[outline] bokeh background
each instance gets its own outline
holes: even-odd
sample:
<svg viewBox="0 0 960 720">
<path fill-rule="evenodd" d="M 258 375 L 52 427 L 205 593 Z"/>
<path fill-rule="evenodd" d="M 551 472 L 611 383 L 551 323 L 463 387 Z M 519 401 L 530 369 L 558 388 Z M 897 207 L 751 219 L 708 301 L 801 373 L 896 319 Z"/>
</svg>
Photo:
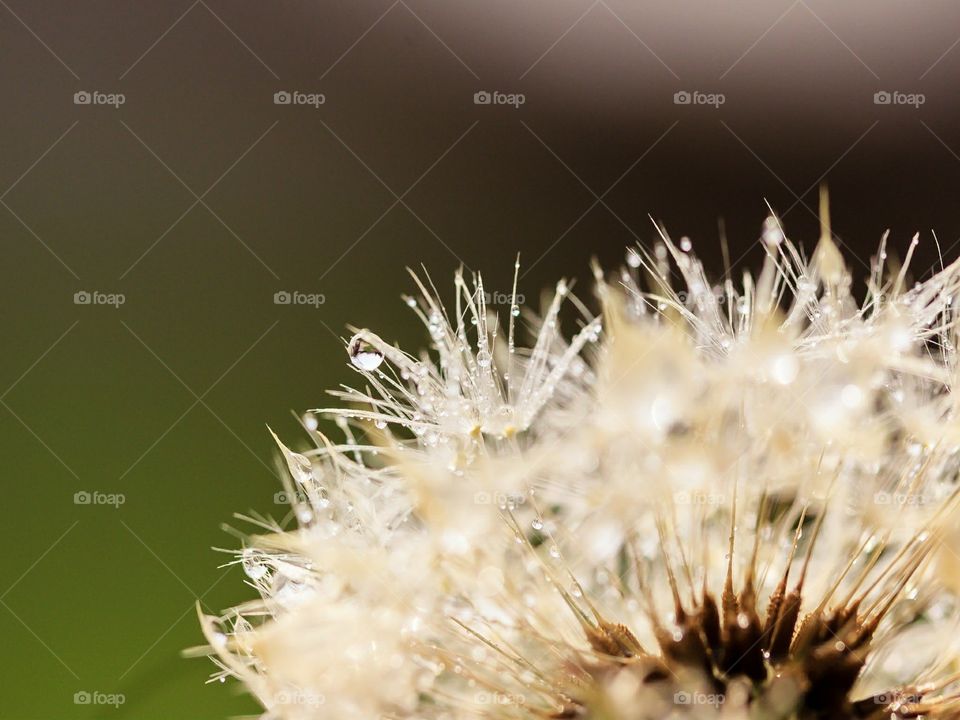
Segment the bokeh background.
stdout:
<svg viewBox="0 0 960 720">
<path fill-rule="evenodd" d="M 3 462 L 0 592 L 0 718 L 220 718 L 257 712 L 252 702 L 230 685 L 205 685 L 210 663 L 180 658 L 181 650 L 199 641 L 194 602 L 216 611 L 253 595 L 241 572 L 212 548 L 237 546 L 219 526 L 249 508 L 282 516 L 267 424 L 296 446 L 300 411 L 327 403 L 323 391 L 351 378 L 341 340 L 348 322 L 416 348 L 425 340 L 399 296 L 412 288 L 403 267 L 424 265 L 442 289 L 457 266 L 484 273 L 488 290 L 508 293 L 515 252 L 521 254 L 520 292 L 530 301 L 561 276 L 577 278 L 587 300 L 590 257 L 617 265 L 627 245 L 652 241 L 656 219 L 676 237 L 687 236 L 719 274 L 721 221 L 735 274 L 758 261 L 760 228 L 770 203 L 795 241 L 815 241 L 817 183 L 829 182 L 836 236 L 861 274 L 885 229 L 900 256 L 918 231 L 917 275 L 938 261 L 934 233 L 947 260 L 958 256 L 960 168 L 960 5 L 954 2 L 783 0 L 629 2 L 622 0 L 376 0 L 333 1 L 190 0 L 143 3 L 0 0 L 0 314 L 0 432 Z M 324 297 L 316 305 L 275 304 L 278 291 Z M 500 93 L 520 104 L 475 103 L 477 92 Z M 100 701 L 118 693 L 125 701 L 116 708 Z"/>
</svg>

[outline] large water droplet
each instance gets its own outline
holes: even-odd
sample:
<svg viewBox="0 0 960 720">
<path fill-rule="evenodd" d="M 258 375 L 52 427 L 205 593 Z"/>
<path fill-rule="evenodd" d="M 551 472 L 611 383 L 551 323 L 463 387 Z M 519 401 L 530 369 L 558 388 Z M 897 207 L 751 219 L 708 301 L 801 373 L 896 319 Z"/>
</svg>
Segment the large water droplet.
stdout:
<svg viewBox="0 0 960 720">
<path fill-rule="evenodd" d="M 368 372 L 377 369 L 383 361 L 384 357 L 383 353 L 366 340 L 365 340 L 361 334 L 356 334 L 351 340 L 348 347 L 348 352 L 351 362 L 355 367 Z"/>
<path fill-rule="evenodd" d="M 774 248 L 780 245 L 785 239 L 779 223 L 774 217 L 768 217 L 763 223 L 762 238 L 763 242 L 770 248 Z"/>
</svg>

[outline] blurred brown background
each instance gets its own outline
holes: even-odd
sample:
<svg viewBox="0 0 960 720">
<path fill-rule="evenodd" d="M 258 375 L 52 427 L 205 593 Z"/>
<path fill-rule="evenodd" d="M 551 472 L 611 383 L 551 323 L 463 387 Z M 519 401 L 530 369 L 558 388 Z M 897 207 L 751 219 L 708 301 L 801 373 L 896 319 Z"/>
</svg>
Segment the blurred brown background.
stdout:
<svg viewBox="0 0 960 720">
<path fill-rule="evenodd" d="M 417 348 L 425 341 L 398 295 L 412 287 L 402 268 L 424 263 L 442 289 L 458 264 L 484 272 L 489 289 L 508 292 L 514 253 L 522 253 L 521 291 L 529 299 L 560 276 L 586 278 L 590 256 L 619 264 L 626 245 L 652 240 L 652 215 L 721 271 L 717 221 L 723 217 L 736 270 L 755 262 L 766 200 L 783 217 L 789 236 L 810 246 L 817 234 L 816 186 L 829 181 L 837 237 L 861 270 L 887 227 L 898 255 L 919 230 L 918 274 L 934 264 L 934 230 L 948 259 L 958 256 L 960 168 L 960 5 L 949 2 L 626 2 L 610 0 L 272 2 L 208 0 L 143 3 L 0 0 L 0 233 L 4 353 L 0 354 L 0 426 L 4 464 L 1 536 L 7 552 L 0 579 L 0 718 L 214 718 L 256 712 L 251 701 L 227 687 L 202 685 L 211 665 L 177 655 L 199 639 L 193 601 L 216 611 L 253 594 L 211 546 L 236 546 L 218 525 L 251 508 L 280 515 L 267 423 L 295 445 L 298 411 L 325 404 L 324 390 L 350 378 L 339 337 L 350 322 Z M 319 306 L 274 303 L 277 292 L 323 295 Z"/>
</svg>

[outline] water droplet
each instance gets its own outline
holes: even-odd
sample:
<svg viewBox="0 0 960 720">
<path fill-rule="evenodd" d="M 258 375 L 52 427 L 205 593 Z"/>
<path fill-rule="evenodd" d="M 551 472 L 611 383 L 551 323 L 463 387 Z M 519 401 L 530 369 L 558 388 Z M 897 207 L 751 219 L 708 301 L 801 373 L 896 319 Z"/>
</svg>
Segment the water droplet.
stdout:
<svg viewBox="0 0 960 720">
<path fill-rule="evenodd" d="M 641 259 L 639 253 L 635 250 L 631 248 L 628 251 L 626 255 L 626 261 L 628 265 L 632 268 L 636 268 L 640 267 L 641 263 Z"/>
<path fill-rule="evenodd" d="M 246 575 L 252 579 L 257 580 L 262 578 L 267 574 L 268 569 L 261 560 L 262 556 L 262 552 L 249 548 L 242 550 L 241 559 L 242 567 Z"/>
<path fill-rule="evenodd" d="M 544 525 L 543 521 L 539 518 L 535 518 L 531 523 L 532 528 L 538 531 L 543 529 Z"/>
<path fill-rule="evenodd" d="M 799 364 L 796 358 L 791 354 L 784 353 L 775 357 L 771 363 L 770 371 L 773 378 L 776 382 L 782 385 L 788 385 L 794 381 L 798 374 L 799 370 Z"/>
<path fill-rule="evenodd" d="M 864 398 L 864 394 L 860 387 L 854 384 L 848 384 L 841 390 L 840 397 L 842 403 L 847 407 L 853 409 L 859 406 L 862 402 Z"/>
<path fill-rule="evenodd" d="M 436 310 L 432 310 L 428 319 L 428 329 L 433 340 L 438 342 L 443 339 L 445 334 L 444 321 L 443 317 L 440 312 Z"/>
<path fill-rule="evenodd" d="M 351 362 L 355 367 L 368 372 L 377 369 L 381 364 L 384 358 L 383 353 L 363 338 L 361 334 L 356 334 L 349 343 L 348 352 Z"/>
<path fill-rule="evenodd" d="M 487 350 L 482 350 L 477 353 L 476 360 L 478 367 L 486 368 L 490 366 L 492 360 L 491 355 Z"/>
<path fill-rule="evenodd" d="M 378 418 L 374 422 L 375 427 L 378 429 L 385 429 L 387 425 L 386 421 Z"/>
<path fill-rule="evenodd" d="M 300 523 L 305 524 L 310 522 L 313 518 L 313 511 L 307 506 L 303 505 L 297 508 L 296 513 L 298 519 Z"/>
<path fill-rule="evenodd" d="M 305 427 L 309 431 L 315 431 L 318 427 L 318 420 L 313 413 L 305 413 L 302 417 L 302 421 Z"/>
<path fill-rule="evenodd" d="M 784 239 L 783 233 L 775 217 L 768 217 L 763 223 L 762 238 L 763 242 L 770 248 L 774 248 L 780 245 Z"/>
<path fill-rule="evenodd" d="M 292 451 L 281 442 L 278 437 L 274 433 L 274 438 L 283 453 L 289 471 L 294 480 L 301 485 L 309 485 L 313 480 L 312 463 L 306 456 Z"/>
<path fill-rule="evenodd" d="M 685 252 L 689 252 L 692 248 L 692 244 L 691 240 L 687 237 L 682 237 L 680 241 L 680 246 L 681 250 Z"/>
</svg>

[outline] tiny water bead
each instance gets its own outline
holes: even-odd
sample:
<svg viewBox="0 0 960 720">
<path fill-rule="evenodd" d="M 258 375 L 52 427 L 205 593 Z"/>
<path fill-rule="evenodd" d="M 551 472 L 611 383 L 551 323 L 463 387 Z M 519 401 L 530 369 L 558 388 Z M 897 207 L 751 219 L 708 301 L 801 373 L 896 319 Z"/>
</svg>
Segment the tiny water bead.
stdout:
<svg viewBox="0 0 960 720">
<path fill-rule="evenodd" d="M 263 552 L 251 548 L 247 548 L 242 551 L 241 558 L 241 563 L 243 570 L 247 576 L 253 580 L 258 580 L 264 577 L 268 573 L 268 568 L 263 561 Z"/>
<path fill-rule="evenodd" d="M 359 369 L 368 372 L 375 370 L 382 364 L 384 357 L 383 353 L 375 347 L 363 337 L 362 333 L 358 333 L 351 340 L 348 346 L 348 353 L 352 364 Z"/>
</svg>

